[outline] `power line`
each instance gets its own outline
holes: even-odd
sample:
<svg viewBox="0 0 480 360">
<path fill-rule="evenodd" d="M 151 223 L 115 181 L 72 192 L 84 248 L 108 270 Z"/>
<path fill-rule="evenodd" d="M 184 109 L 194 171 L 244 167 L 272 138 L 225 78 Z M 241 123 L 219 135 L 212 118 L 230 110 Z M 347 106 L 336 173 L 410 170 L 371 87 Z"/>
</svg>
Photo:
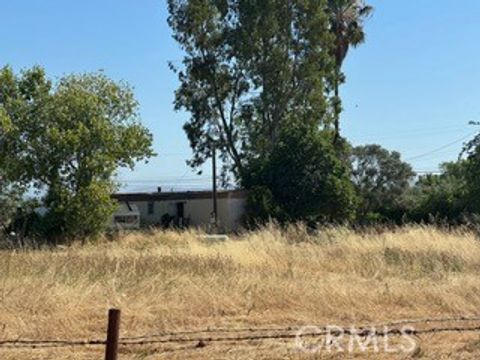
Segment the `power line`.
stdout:
<svg viewBox="0 0 480 360">
<path fill-rule="evenodd" d="M 461 126 L 452 124 L 451 125 L 443 126 L 430 127 L 414 128 L 404 128 L 396 130 L 394 129 L 390 129 L 392 130 L 392 134 L 409 134 L 413 133 L 416 134 L 420 132 L 426 133 L 432 132 L 436 132 L 448 130 L 456 130 L 465 129 L 465 126 Z M 380 135 L 378 131 L 374 132 L 360 133 L 361 136 L 375 136 Z M 383 135 L 386 132 L 382 132 Z"/>
<path fill-rule="evenodd" d="M 442 174 L 442 171 L 436 170 L 438 171 L 416 171 L 414 172 L 418 175 L 438 175 Z"/>
<path fill-rule="evenodd" d="M 380 134 L 378 133 L 374 135 L 357 135 L 356 138 L 360 139 L 364 142 L 376 141 L 393 140 L 398 140 L 416 138 L 422 138 L 426 136 L 430 137 L 434 136 L 439 135 L 451 134 L 453 132 L 457 132 L 465 130 L 465 128 L 456 128 L 451 130 L 431 131 L 418 131 L 410 133 L 396 133 L 395 135 L 391 135 L 384 136 L 385 133 Z"/>
<path fill-rule="evenodd" d="M 186 153 L 164 153 L 160 152 L 158 155 L 159 158 L 167 156 L 173 157 L 180 156 L 184 157 L 182 156 L 188 157 L 192 156 L 192 154 Z"/>
<path fill-rule="evenodd" d="M 477 133 L 477 131 L 470 133 L 462 138 L 455 141 L 447 144 L 435 149 L 425 153 L 406 159 L 405 161 L 409 162 L 410 161 L 420 159 L 448 148 L 459 143 L 464 141 Z"/>
<path fill-rule="evenodd" d="M 118 180 L 119 182 L 127 184 L 142 184 L 169 183 L 180 183 L 178 182 L 186 183 L 190 183 L 194 182 L 202 183 L 211 179 L 212 178 L 201 177 L 203 178 L 185 178 L 157 179 L 133 179 L 129 180 L 127 179 L 122 179 Z"/>
</svg>

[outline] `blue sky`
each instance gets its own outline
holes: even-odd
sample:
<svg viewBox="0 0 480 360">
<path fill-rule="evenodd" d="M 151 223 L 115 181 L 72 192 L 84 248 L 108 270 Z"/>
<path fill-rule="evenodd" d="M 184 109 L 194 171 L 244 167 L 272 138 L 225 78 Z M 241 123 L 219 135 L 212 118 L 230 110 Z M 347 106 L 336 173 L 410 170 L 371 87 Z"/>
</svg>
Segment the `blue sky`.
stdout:
<svg viewBox="0 0 480 360">
<path fill-rule="evenodd" d="M 455 160 L 462 146 L 462 141 L 476 130 L 467 124 L 471 120 L 480 120 L 480 73 L 479 69 L 480 47 L 477 42 L 480 37 L 480 0 L 408 0 L 369 0 L 376 9 L 374 15 L 366 24 L 367 43 L 350 53 L 345 68 L 347 83 L 342 89 L 345 110 L 342 123 L 343 133 L 353 144 L 378 143 L 391 150 L 397 150 L 419 171 L 437 171 L 439 162 Z M 134 86 L 143 122 L 154 133 L 155 147 L 160 156 L 146 164 L 139 164 L 134 172 L 120 171 L 119 178 L 128 181 L 128 190 L 154 190 L 158 183 L 166 188 L 204 188 L 210 184 L 208 165 L 203 176 L 197 177 L 184 163 L 191 153 L 181 126 L 189 115 L 173 111 L 173 93 L 177 85 L 176 77 L 168 68 L 168 60 L 178 61 L 183 56 L 172 38 L 166 21 L 167 13 L 165 0 L 88 0 L 76 1 L 54 0 L 1 0 L 0 5 L 0 66 L 10 64 L 16 70 L 38 64 L 43 65 L 50 76 L 56 78 L 66 73 L 102 70 L 114 79 L 124 79 Z"/>
</svg>

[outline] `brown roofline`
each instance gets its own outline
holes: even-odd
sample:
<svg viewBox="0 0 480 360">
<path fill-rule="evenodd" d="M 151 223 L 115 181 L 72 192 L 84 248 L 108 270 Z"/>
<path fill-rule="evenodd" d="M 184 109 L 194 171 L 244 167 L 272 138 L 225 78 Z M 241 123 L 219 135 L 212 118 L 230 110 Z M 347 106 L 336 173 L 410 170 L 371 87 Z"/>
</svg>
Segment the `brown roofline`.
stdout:
<svg viewBox="0 0 480 360">
<path fill-rule="evenodd" d="M 118 193 L 111 196 L 112 198 L 122 202 L 129 201 L 173 201 L 182 200 L 205 199 L 213 199 L 212 191 L 188 191 L 186 192 L 176 192 L 132 193 Z M 217 195 L 219 199 L 231 198 L 234 199 L 243 199 L 247 197 L 247 191 L 243 190 L 230 190 L 226 191 L 219 191 Z"/>
</svg>

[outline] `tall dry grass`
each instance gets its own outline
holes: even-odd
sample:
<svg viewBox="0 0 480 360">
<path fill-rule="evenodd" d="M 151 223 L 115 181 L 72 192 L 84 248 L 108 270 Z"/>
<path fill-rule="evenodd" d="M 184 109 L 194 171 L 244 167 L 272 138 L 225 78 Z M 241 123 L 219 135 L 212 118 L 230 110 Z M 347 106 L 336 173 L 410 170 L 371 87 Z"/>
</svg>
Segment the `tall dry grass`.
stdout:
<svg viewBox="0 0 480 360">
<path fill-rule="evenodd" d="M 166 330 L 271 325 L 339 324 L 366 323 L 395 319 L 480 314 L 480 243 L 474 234 L 463 230 L 445 231 L 423 226 L 400 228 L 386 232 L 357 233 L 346 228 L 327 229 L 311 235 L 302 226 L 293 226 L 285 231 L 271 225 L 262 230 L 233 237 L 229 241 L 212 243 L 201 239 L 198 232 L 154 232 L 126 234 L 114 242 L 104 241 L 94 244 L 75 244 L 66 248 L 0 251 L 0 338 L 60 338 L 75 339 L 104 337 L 106 308 L 117 307 L 123 310 L 122 335 L 129 336 Z M 54 350 L 35 352 L 5 352 L 0 358 L 14 359 L 64 358 Z M 64 359 L 98 359 L 98 352 L 73 350 Z M 142 359 L 150 355 L 132 351 L 121 358 Z"/>
</svg>

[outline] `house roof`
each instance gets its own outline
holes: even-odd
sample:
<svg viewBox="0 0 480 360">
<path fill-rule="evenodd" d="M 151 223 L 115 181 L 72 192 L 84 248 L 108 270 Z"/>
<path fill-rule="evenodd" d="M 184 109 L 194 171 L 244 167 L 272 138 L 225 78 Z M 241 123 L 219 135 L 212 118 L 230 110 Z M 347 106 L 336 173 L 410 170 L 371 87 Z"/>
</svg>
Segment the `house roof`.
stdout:
<svg viewBox="0 0 480 360">
<path fill-rule="evenodd" d="M 182 200 L 205 199 L 211 199 L 213 196 L 212 191 L 189 191 L 185 192 L 165 192 L 143 193 L 121 193 L 113 194 L 112 198 L 122 202 L 133 201 L 178 201 Z M 218 199 L 245 199 L 248 193 L 244 190 L 229 190 L 227 191 L 219 191 L 217 194 Z"/>
</svg>

